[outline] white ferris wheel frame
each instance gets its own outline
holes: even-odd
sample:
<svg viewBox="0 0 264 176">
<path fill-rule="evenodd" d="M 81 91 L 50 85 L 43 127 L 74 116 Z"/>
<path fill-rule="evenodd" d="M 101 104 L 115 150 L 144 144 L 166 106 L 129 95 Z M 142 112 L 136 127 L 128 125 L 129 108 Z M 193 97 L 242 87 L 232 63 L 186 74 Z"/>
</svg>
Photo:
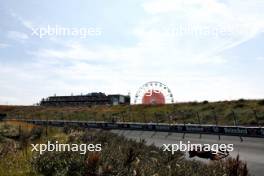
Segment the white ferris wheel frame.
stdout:
<svg viewBox="0 0 264 176">
<path fill-rule="evenodd" d="M 148 93 L 146 96 L 151 96 L 152 92 L 158 93 L 162 93 L 163 94 L 165 99 L 165 103 L 168 104 L 174 103 L 174 100 L 173 95 L 171 91 L 168 87 L 168 86 L 160 82 L 156 81 L 149 81 L 151 82 L 147 82 L 140 87 L 136 93 L 134 100 L 134 104 L 142 104 L 142 100 L 145 94 Z"/>
</svg>

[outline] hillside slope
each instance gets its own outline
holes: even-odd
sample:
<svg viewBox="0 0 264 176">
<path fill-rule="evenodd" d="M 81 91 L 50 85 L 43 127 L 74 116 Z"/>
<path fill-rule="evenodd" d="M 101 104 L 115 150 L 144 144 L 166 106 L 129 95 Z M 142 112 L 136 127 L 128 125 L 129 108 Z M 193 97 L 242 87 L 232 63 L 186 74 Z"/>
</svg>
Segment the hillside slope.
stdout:
<svg viewBox="0 0 264 176">
<path fill-rule="evenodd" d="M 79 107 L 54 107 L 32 106 L 0 106 L 0 113 L 6 113 L 9 119 L 19 117 L 23 118 L 52 119 L 93 120 L 116 121 L 125 121 L 148 122 L 158 122 L 181 123 L 199 123 L 199 117 L 202 124 L 215 124 L 215 120 L 216 118 L 219 124 L 230 125 L 234 125 L 234 114 L 239 125 L 264 125 L 264 100 L 242 100 L 234 101 L 208 102 L 207 101 L 201 102 L 197 102 L 179 103 L 167 105 L 129 105 L 107 106 Z"/>
</svg>

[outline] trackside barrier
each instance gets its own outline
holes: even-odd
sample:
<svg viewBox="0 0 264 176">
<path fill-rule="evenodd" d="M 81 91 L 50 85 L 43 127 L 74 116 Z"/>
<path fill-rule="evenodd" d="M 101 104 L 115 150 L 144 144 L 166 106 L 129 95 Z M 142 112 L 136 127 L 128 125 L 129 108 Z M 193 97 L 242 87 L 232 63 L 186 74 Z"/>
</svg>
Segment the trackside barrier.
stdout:
<svg viewBox="0 0 264 176">
<path fill-rule="evenodd" d="M 87 128 L 110 129 L 131 130 L 153 131 L 162 132 L 166 132 L 189 133 L 206 134 L 221 135 L 236 136 L 249 137 L 257 137 L 264 138 L 264 127 L 258 127 L 236 126 L 207 125 L 199 124 L 179 124 L 157 123 L 142 123 L 122 122 L 118 122 L 114 123 L 101 121 L 96 122 L 94 121 L 80 121 L 58 120 L 45 120 L 23 119 L 5 119 L 8 121 L 21 121 L 38 125 L 49 125 L 53 126 L 62 127 L 66 125 L 70 125 L 82 127 Z"/>
</svg>

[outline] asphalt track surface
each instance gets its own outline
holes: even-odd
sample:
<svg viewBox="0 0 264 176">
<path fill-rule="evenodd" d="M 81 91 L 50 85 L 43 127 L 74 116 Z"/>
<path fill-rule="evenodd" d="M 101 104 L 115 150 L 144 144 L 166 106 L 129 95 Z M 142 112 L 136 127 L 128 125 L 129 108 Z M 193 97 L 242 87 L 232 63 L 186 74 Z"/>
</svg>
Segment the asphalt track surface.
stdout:
<svg viewBox="0 0 264 176">
<path fill-rule="evenodd" d="M 113 132 L 124 136 L 128 138 L 137 140 L 144 139 L 146 140 L 147 144 L 153 144 L 157 146 L 161 146 L 164 144 L 179 144 L 180 140 L 181 141 L 186 144 L 189 140 L 191 143 L 202 144 L 234 144 L 234 151 L 230 152 L 231 156 L 235 157 L 239 154 L 241 160 L 246 161 L 250 172 L 250 174 L 257 176 L 264 176 L 264 138 L 243 137 L 242 143 L 240 138 L 236 136 L 220 136 L 220 141 L 218 136 L 214 135 L 202 134 L 200 139 L 200 134 L 192 134 L 186 133 L 183 139 L 183 133 L 178 133 L 156 132 L 147 131 L 117 130 L 110 130 Z M 206 160 L 195 157 L 196 159 L 206 161 Z"/>
</svg>

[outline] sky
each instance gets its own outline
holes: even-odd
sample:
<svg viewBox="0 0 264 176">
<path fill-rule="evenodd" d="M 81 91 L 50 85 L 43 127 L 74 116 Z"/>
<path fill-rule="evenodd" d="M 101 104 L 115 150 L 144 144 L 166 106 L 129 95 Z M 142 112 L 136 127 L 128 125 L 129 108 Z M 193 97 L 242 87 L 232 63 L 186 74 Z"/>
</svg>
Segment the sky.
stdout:
<svg viewBox="0 0 264 176">
<path fill-rule="evenodd" d="M 136 92 L 145 82 L 152 81 L 162 82 L 170 88 L 176 102 L 197 101 L 209 100 L 214 101 L 240 99 L 264 99 L 264 53 L 264 11 L 264 0 L 258 0 L 140 0 L 59 0 L 55 1 L 47 0 L 28 0 L 20 1 L 10 0 L 6 1 L 0 0 L 0 104 L 9 104 L 30 105 L 38 102 L 44 97 L 55 95 L 86 94 L 90 92 L 98 92 L 127 94 L 131 93 L 132 102 Z"/>
</svg>

